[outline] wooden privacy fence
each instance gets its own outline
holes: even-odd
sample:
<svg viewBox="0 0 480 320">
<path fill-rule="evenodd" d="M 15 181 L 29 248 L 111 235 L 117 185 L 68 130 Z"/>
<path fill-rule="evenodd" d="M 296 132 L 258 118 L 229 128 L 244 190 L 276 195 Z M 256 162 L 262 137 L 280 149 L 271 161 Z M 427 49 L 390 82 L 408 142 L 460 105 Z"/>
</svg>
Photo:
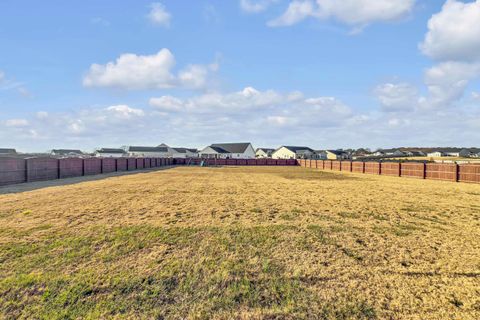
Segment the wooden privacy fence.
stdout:
<svg viewBox="0 0 480 320">
<path fill-rule="evenodd" d="M 402 163 L 398 162 L 360 162 L 346 161 L 324 160 L 298 160 L 299 166 L 324 170 L 344 171 L 351 172 L 369 174 L 416 178 L 419 179 L 426 179 L 474 183 L 480 183 L 480 165 L 476 164 L 440 164 L 434 163 L 406 162 Z"/>
<path fill-rule="evenodd" d="M 152 168 L 173 165 L 173 159 L 161 158 L 65 158 L 61 159 L 53 158 L 30 158 L 24 159 L 16 158 L 0 157 L 0 186 L 28 182 L 52 180 L 75 177 L 94 175 L 131 170 L 137 170 L 145 168 Z"/>
<path fill-rule="evenodd" d="M 225 166 L 223 165 L 246 166 L 297 166 L 298 164 L 297 160 L 293 159 L 211 159 L 189 158 L 174 158 L 174 165 L 200 165 L 203 161 L 205 165 L 213 166 L 214 165 L 218 165 Z"/>
</svg>

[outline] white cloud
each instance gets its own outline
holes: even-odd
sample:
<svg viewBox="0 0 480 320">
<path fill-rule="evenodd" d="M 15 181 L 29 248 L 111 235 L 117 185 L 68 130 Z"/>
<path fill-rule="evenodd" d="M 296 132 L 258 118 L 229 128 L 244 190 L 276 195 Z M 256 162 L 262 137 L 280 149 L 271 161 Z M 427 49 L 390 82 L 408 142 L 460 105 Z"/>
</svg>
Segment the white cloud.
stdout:
<svg viewBox="0 0 480 320">
<path fill-rule="evenodd" d="M 137 89 L 163 89 L 177 87 L 200 88 L 206 85 L 210 74 L 218 69 L 218 64 L 215 63 L 207 66 L 199 65 L 191 65 L 180 71 L 178 76 L 174 75 L 172 70 L 176 64 L 174 55 L 169 50 L 164 48 L 154 55 L 138 55 L 130 53 L 123 54 L 113 62 L 109 62 L 105 65 L 93 64 L 83 79 L 83 85 L 87 87 L 109 87 L 127 89 L 133 90 Z"/>
<path fill-rule="evenodd" d="M 414 109 L 418 106 L 418 102 L 419 98 L 417 89 L 413 86 L 407 83 L 387 83 L 379 85 L 375 88 L 374 92 L 381 105 L 383 110 L 389 112 L 410 111 Z"/>
<path fill-rule="evenodd" d="M 303 20 L 307 17 L 312 16 L 316 16 L 316 9 L 314 3 L 311 1 L 303 1 L 295 0 L 290 3 L 286 11 L 279 17 L 275 19 L 268 22 L 267 24 L 272 27 L 286 26 L 290 26 L 295 24 Z"/>
<path fill-rule="evenodd" d="M 29 121 L 25 119 L 10 119 L 5 121 L 5 125 L 8 127 L 25 127 L 29 125 Z"/>
<path fill-rule="evenodd" d="M 161 3 L 156 2 L 158 3 L 152 3 L 151 6 L 151 10 L 148 15 L 148 18 L 153 24 L 165 27 L 169 27 L 170 26 L 171 18 L 171 14 L 167 11 L 165 6 Z"/>
<path fill-rule="evenodd" d="M 48 112 L 44 111 L 38 111 L 36 114 L 36 118 L 42 120 L 43 120 L 47 119 L 49 115 Z"/>
<path fill-rule="evenodd" d="M 228 111 L 235 112 L 262 107 L 270 107 L 283 104 L 289 100 L 282 95 L 272 90 L 269 90 L 261 92 L 251 87 L 247 87 L 240 91 L 226 94 L 218 93 L 209 93 L 189 98 L 184 100 L 169 96 L 165 96 L 158 98 L 154 98 L 150 99 L 150 105 L 163 111 L 173 110 L 176 111 L 181 110 L 193 112 L 217 112 Z"/>
<path fill-rule="evenodd" d="M 426 55 L 434 59 L 444 61 L 448 60 L 457 61 L 474 61 L 480 59 L 480 0 L 466 3 L 454 0 L 448 0 L 444 5 L 440 12 L 432 16 L 428 23 L 428 31 L 423 42 L 420 46 L 421 51 Z"/>
<path fill-rule="evenodd" d="M 5 80 L 5 74 L 4 72 L 0 70 L 0 84 L 4 82 Z"/>
<path fill-rule="evenodd" d="M 143 110 L 139 109 L 132 108 L 127 105 L 118 105 L 114 106 L 111 106 L 107 108 L 108 111 L 115 116 L 122 119 L 130 119 L 134 117 L 143 117 L 145 114 Z"/>
<path fill-rule="evenodd" d="M 480 93 L 478 92 L 472 92 L 471 95 L 473 100 L 480 101 Z"/>
<path fill-rule="evenodd" d="M 243 11 L 250 13 L 258 13 L 264 11 L 273 3 L 277 1 L 278 0 L 240 0 L 240 6 Z"/>
<path fill-rule="evenodd" d="M 424 99 L 423 104 L 429 107 L 445 107 L 450 105 L 463 97 L 466 88 L 470 81 L 480 75 L 480 63 L 474 64 L 450 61 L 439 64 L 429 69 L 425 73 L 425 80 L 430 96 Z"/>
<path fill-rule="evenodd" d="M 309 17 L 317 18 L 322 20 L 333 19 L 345 24 L 356 28 L 357 30 L 369 24 L 377 22 L 394 21 L 403 18 L 411 12 L 415 4 L 416 0 L 344 0 L 340 1 L 336 0 L 318 0 L 315 2 L 312 0 L 295 0 L 290 2 L 288 7 L 284 14 L 268 23 L 271 26 L 289 26 L 297 23 Z"/>
<path fill-rule="evenodd" d="M 163 97 L 156 98 L 152 98 L 149 100 L 149 104 L 157 109 L 161 111 L 181 111 L 185 107 L 184 103 L 181 99 L 171 96 L 161 96 Z"/>
</svg>

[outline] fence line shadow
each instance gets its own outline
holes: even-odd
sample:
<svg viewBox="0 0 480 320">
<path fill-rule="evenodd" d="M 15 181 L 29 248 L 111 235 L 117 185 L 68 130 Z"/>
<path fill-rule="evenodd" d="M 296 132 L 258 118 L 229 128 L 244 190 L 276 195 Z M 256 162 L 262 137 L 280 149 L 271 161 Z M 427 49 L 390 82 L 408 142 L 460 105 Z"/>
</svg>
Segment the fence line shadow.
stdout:
<svg viewBox="0 0 480 320">
<path fill-rule="evenodd" d="M 175 167 L 174 165 L 170 166 L 167 166 L 143 169 L 128 171 L 119 171 L 115 172 L 96 175 L 92 175 L 75 177 L 52 180 L 29 182 L 4 186 L 0 186 L 0 195 L 7 194 L 21 193 L 23 192 L 32 191 L 45 188 L 59 186 L 63 186 L 81 183 L 84 182 L 102 180 L 107 178 L 137 174 L 141 173 L 145 173 L 164 170 L 171 169 Z"/>
</svg>

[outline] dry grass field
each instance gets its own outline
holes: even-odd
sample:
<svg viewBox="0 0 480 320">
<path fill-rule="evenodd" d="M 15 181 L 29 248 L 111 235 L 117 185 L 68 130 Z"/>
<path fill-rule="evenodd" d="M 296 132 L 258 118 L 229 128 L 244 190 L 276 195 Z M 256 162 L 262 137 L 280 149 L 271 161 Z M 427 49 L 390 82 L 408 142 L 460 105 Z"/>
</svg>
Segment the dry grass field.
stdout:
<svg viewBox="0 0 480 320">
<path fill-rule="evenodd" d="M 179 167 L 166 170 L 136 174 L 10 194 L 0 194 L 0 318 L 63 319 L 132 318 L 171 319 L 480 319 L 480 185 L 343 173 L 324 172 L 297 167 L 235 167 L 213 168 Z"/>
</svg>

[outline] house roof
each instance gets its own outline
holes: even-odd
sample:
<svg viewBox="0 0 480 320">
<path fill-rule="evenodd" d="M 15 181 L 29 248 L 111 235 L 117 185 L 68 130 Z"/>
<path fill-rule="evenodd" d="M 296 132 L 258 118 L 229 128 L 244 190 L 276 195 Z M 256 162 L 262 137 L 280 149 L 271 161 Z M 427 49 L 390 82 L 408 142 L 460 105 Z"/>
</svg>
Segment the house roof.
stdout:
<svg viewBox="0 0 480 320">
<path fill-rule="evenodd" d="M 80 150 L 72 149 L 52 149 L 52 153 L 60 155 L 77 154 L 82 154 L 84 153 Z"/>
<path fill-rule="evenodd" d="M 168 148 L 166 147 L 155 147 L 137 146 L 129 146 L 127 149 L 127 151 L 132 152 L 157 152 L 164 153 L 168 152 Z"/>
<path fill-rule="evenodd" d="M 98 153 L 111 153 L 116 154 L 114 153 L 122 154 L 126 151 L 120 148 L 102 148 L 97 150 Z"/>
<path fill-rule="evenodd" d="M 314 150 L 308 147 L 302 146 L 283 146 L 279 148 L 279 149 L 283 147 L 295 153 L 299 153 L 299 151 L 308 151 L 313 152 Z"/>
<path fill-rule="evenodd" d="M 227 151 L 227 153 L 244 153 L 247 149 L 249 145 L 252 145 L 249 143 L 222 143 L 218 144 L 213 144 L 209 147 L 215 148 L 213 147 L 224 149 L 222 150 Z"/>
<path fill-rule="evenodd" d="M 257 152 L 261 150 L 262 151 L 266 153 L 267 153 L 271 152 L 270 153 L 275 151 L 275 149 L 271 148 L 257 148 L 256 151 Z"/>
<path fill-rule="evenodd" d="M 197 149 L 189 148 L 171 148 L 174 150 L 179 153 L 187 153 L 187 151 L 194 153 L 198 152 L 198 150 Z"/>
<path fill-rule="evenodd" d="M 0 154 L 15 154 L 17 153 L 15 149 L 7 148 L 0 148 Z"/>
<path fill-rule="evenodd" d="M 209 146 L 209 148 L 213 149 L 215 152 L 225 154 L 231 153 L 230 152 L 220 147 L 213 146 Z"/>
</svg>

